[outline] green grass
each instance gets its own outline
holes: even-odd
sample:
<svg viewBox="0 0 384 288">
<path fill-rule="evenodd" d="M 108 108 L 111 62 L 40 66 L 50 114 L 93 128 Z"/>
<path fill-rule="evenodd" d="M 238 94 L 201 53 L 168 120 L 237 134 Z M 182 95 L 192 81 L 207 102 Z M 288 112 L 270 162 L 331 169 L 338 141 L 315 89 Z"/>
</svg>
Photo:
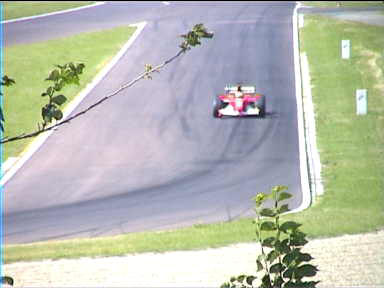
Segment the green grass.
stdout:
<svg viewBox="0 0 384 288">
<path fill-rule="evenodd" d="M 6 20 L 38 15 L 63 10 L 89 5 L 95 3 L 95 1 L 3 1 L 5 14 L 4 16 Z"/>
<path fill-rule="evenodd" d="M 317 118 L 318 140 L 323 166 L 323 179 L 325 183 L 325 194 L 317 199 L 314 206 L 302 212 L 284 216 L 282 220 L 293 220 L 303 224 L 302 229 L 310 239 L 375 231 L 384 227 L 383 195 L 384 187 L 383 173 L 384 169 L 384 86 L 382 73 L 384 64 L 383 57 L 380 52 L 384 46 L 383 28 L 356 23 L 346 22 L 315 16 L 308 16 L 300 35 L 301 49 L 308 54 L 313 86 L 313 95 Z M 234 243 L 255 241 L 254 226 L 249 218 L 231 222 L 207 225 L 199 225 L 174 231 L 137 233 L 102 238 L 71 240 L 23 245 L 6 245 L 5 258 L 6 263 L 44 259 L 76 258 L 84 256 L 103 256 L 152 251 L 184 250 L 223 246 Z M 368 88 L 369 106 L 369 114 L 365 116 L 355 116 L 355 88 Z M 351 39 L 353 57 L 349 60 L 340 60 L 340 39 Z"/>
<path fill-rule="evenodd" d="M 312 92 L 315 107 L 317 131 L 317 139 L 323 166 L 323 179 L 325 183 L 325 193 L 314 207 L 307 212 L 311 217 L 304 222 L 312 221 L 315 217 L 319 219 L 323 226 L 328 227 L 325 235 L 348 233 L 365 232 L 384 226 L 384 176 L 384 82 L 383 78 L 384 64 L 382 50 L 384 46 L 384 27 L 373 26 L 346 21 L 341 21 L 319 16 L 306 16 L 304 28 L 301 32 L 301 49 L 307 53 L 310 66 L 313 87 Z M 356 116 L 355 91 L 363 88 L 368 89 L 368 114 L 364 116 Z M 341 58 L 340 44 L 342 39 L 351 39 L 351 59 L 347 60 Z"/>
<path fill-rule="evenodd" d="M 44 81 L 56 64 L 64 64 L 71 61 L 84 63 L 86 67 L 80 78 L 80 86 L 69 86 L 62 92 L 68 99 L 67 103 L 77 95 L 114 56 L 134 32 L 135 28 L 129 27 L 120 27 L 111 30 L 91 33 L 85 33 L 62 39 L 57 39 L 35 44 L 19 45 L 5 48 L 5 74 L 16 80 L 16 85 L 9 87 L 5 89 L 5 136 L 15 136 L 25 132 L 31 132 L 36 130 L 38 122 L 42 123 L 41 108 L 46 103 L 47 99 L 40 96 L 51 83 Z M 20 141 L 11 142 L 5 145 L 4 161 L 11 156 L 16 158 L 32 140 L 28 139 Z"/>
<path fill-rule="evenodd" d="M 382 1 L 301 1 L 302 4 L 306 6 L 319 7 L 325 8 L 328 7 L 337 7 L 337 3 L 341 3 L 340 7 L 375 7 L 379 6 L 380 7 L 384 7 L 384 5 Z"/>
</svg>

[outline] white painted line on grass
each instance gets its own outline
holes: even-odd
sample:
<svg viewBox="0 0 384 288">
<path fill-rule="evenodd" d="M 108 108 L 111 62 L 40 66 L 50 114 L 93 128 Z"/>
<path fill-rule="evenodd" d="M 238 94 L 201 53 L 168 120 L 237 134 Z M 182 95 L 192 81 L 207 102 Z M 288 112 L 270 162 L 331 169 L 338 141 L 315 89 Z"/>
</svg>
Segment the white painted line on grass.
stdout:
<svg viewBox="0 0 384 288">
<path fill-rule="evenodd" d="M 62 121 L 66 119 L 69 115 L 80 103 L 92 90 L 106 75 L 119 60 L 133 43 L 142 31 L 147 23 L 145 22 L 141 22 L 139 23 L 128 25 L 134 27 L 138 27 L 134 33 L 126 43 L 109 63 L 108 65 L 101 70 L 93 80 L 84 90 L 80 92 L 78 96 L 65 107 Z M 29 145 L 25 151 L 18 160 L 7 173 L 3 175 L 0 181 L 0 185 L 3 186 L 24 164 L 40 147 L 45 141 L 54 131 L 48 131 L 37 136 L 35 140 Z"/>
<path fill-rule="evenodd" d="M 80 10 L 88 8 L 94 7 L 105 4 L 105 2 L 97 2 L 97 3 L 85 6 L 78 7 L 65 10 L 47 13 L 38 15 L 25 17 L 7 20 L 6 21 L 2 21 L 1 24 L 4 24 L 9 23 L 22 21 L 26 20 L 30 20 L 43 17 L 49 16 L 66 13 Z"/>
<path fill-rule="evenodd" d="M 304 117 L 302 98 L 302 85 L 300 64 L 299 51 L 299 38 L 297 9 L 299 9 L 301 5 L 300 3 L 297 3 L 292 17 L 293 33 L 294 64 L 295 72 L 295 79 L 296 95 L 297 109 L 298 131 L 299 142 L 300 162 L 301 187 L 302 189 L 302 202 L 300 206 L 289 212 L 298 212 L 303 210 L 309 207 L 311 203 L 311 193 L 308 175 L 308 168 L 305 137 L 304 122 L 303 115 Z"/>
</svg>

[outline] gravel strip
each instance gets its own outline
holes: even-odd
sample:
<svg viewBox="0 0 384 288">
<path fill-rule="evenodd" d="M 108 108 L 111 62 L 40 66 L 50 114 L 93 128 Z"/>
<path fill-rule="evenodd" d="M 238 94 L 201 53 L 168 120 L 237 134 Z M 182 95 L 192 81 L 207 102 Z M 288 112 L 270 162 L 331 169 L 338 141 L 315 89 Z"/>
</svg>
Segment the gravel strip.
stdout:
<svg viewBox="0 0 384 288">
<path fill-rule="evenodd" d="M 232 276 L 242 274 L 252 274 L 255 270 L 255 259 L 260 251 L 259 246 L 254 243 L 246 243 L 220 248 L 197 251 L 180 251 L 161 253 L 146 253 L 117 257 L 95 258 L 86 258 L 67 260 L 32 262 L 22 262 L 3 265 L 5 274 L 13 277 L 17 287 L 147 287 L 218 287 Z M 319 270 L 315 280 L 322 280 L 318 287 L 384 287 L 384 230 L 372 233 L 355 235 L 348 235 L 332 238 L 311 240 L 306 246 L 304 250 L 310 253 L 315 259 L 312 263 L 317 266 Z"/>
</svg>

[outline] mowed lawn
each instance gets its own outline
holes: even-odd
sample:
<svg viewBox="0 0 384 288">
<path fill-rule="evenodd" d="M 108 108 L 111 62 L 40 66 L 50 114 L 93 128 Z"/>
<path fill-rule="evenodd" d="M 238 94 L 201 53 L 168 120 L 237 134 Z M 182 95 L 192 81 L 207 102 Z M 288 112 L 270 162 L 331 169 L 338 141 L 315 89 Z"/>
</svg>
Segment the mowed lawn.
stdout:
<svg viewBox="0 0 384 288">
<path fill-rule="evenodd" d="M 323 177 L 325 188 L 324 196 L 320 197 L 312 208 L 297 215 L 311 215 L 302 219 L 308 230 L 311 225 L 318 226 L 324 236 L 332 236 L 347 233 L 367 232 L 384 227 L 384 105 L 384 79 L 383 75 L 384 67 L 383 51 L 384 43 L 384 27 L 369 25 L 348 21 L 341 21 L 325 17 L 307 15 L 305 19 L 305 25 L 300 34 L 302 50 L 307 52 L 310 68 L 312 91 L 315 108 L 317 131 L 317 140 L 320 151 Z M 368 89 L 368 114 L 363 116 L 356 115 L 356 89 Z M 349 39 L 351 43 L 351 59 L 341 59 L 341 39 Z"/>
<path fill-rule="evenodd" d="M 47 13 L 70 9 L 90 5 L 96 3 L 96 1 L 3 1 L 4 20 L 8 20 L 25 17 L 39 15 Z"/>
<path fill-rule="evenodd" d="M 14 79 L 16 84 L 5 89 L 5 98 L 4 102 L 5 112 L 5 136 L 15 136 L 23 133 L 34 132 L 37 128 L 37 124 L 42 122 L 41 109 L 47 102 L 46 98 L 40 96 L 51 83 L 45 80 L 56 64 L 64 64 L 68 62 L 80 62 L 85 64 L 84 72 L 80 78 L 80 85 L 67 86 L 62 93 L 68 98 L 67 103 L 77 95 L 115 55 L 131 36 L 136 28 L 130 27 L 119 27 L 109 30 L 98 32 L 80 34 L 66 38 L 52 40 L 40 43 L 13 46 L 5 48 L 5 74 Z M 3 157 L 4 161 L 9 157 L 17 157 L 32 140 L 27 138 L 26 140 L 11 142 L 4 145 L 5 151 Z"/>
</svg>

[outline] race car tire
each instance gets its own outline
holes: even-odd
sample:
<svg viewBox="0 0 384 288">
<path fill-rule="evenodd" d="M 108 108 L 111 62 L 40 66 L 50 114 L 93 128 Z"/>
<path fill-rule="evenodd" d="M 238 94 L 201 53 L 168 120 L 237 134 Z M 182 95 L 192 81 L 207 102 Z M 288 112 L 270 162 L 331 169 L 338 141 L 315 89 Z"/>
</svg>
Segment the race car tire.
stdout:
<svg viewBox="0 0 384 288">
<path fill-rule="evenodd" d="M 219 108 L 215 106 L 213 110 L 213 117 L 216 118 L 220 118 L 220 115 L 218 109 L 219 111 Z"/>
<path fill-rule="evenodd" d="M 222 100 L 216 97 L 214 100 L 213 117 L 218 118 L 222 117 L 221 116 L 220 112 L 219 114 L 219 109 L 222 109 L 224 105 L 225 104 L 221 101 Z"/>
<path fill-rule="evenodd" d="M 265 96 L 263 96 L 260 98 L 259 109 L 260 109 L 259 116 L 263 118 L 264 118 L 266 113 L 266 109 Z"/>
</svg>

